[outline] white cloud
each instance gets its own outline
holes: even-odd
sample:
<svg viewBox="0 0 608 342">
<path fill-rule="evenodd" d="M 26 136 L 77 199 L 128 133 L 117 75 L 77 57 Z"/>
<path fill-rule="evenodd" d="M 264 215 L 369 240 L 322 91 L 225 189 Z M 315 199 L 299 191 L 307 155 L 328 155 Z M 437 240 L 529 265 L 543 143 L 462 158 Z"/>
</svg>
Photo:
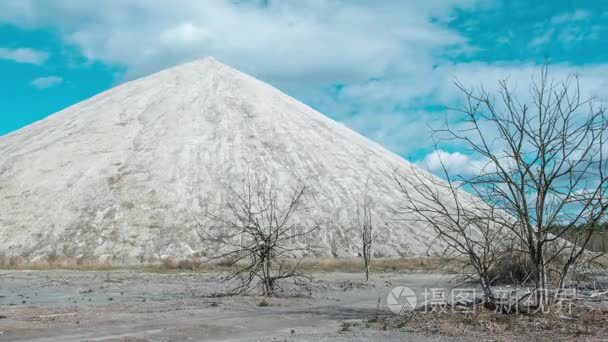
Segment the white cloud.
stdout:
<svg viewBox="0 0 608 342">
<path fill-rule="evenodd" d="M 160 33 L 160 40 L 164 45 L 178 47 L 196 47 L 197 44 L 202 44 L 207 40 L 211 39 L 211 33 L 205 29 L 197 26 L 190 22 L 183 22 Z"/>
<path fill-rule="evenodd" d="M 554 37 L 555 33 L 555 29 L 553 28 L 550 28 L 546 29 L 541 33 L 533 37 L 534 38 L 530 41 L 529 46 L 533 48 L 543 46 L 551 42 Z"/>
<path fill-rule="evenodd" d="M 442 176 L 443 170 L 444 166 L 451 176 L 468 176 L 475 175 L 487 167 L 488 163 L 486 160 L 476 159 L 459 152 L 449 152 L 439 149 L 430 153 L 421 161 L 416 164 L 431 171 Z"/>
<path fill-rule="evenodd" d="M 44 89 L 59 85 L 63 82 L 63 78 L 62 78 L 58 76 L 47 76 L 45 77 L 40 77 L 33 80 L 32 80 L 31 84 L 35 87 L 39 89 Z"/>
<path fill-rule="evenodd" d="M 494 63 L 472 62 L 470 63 L 445 63 L 431 70 L 423 70 L 418 73 L 410 73 L 394 77 L 396 78 L 345 85 L 337 95 L 327 95 L 313 98 L 314 102 L 319 103 L 326 113 L 351 113 L 340 119 L 348 126 L 379 142 L 393 151 L 416 160 L 421 159 L 420 153 L 426 153 L 434 148 L 436 142 L 432 138 L 432 129 L 444 128 L 446 120 L 457 123 L 461 117 L 453 110 L 424 110 L 424 105 L 430 103 L 443 104 L 457 109 L 464 100 L 463 94 L 452 83 L 457 80 L 469 88 L 477 88 L 482 87 L 498 99 L 499 81 L 506 79 L 517 97 L 529 105 L 533 105 L 530 93 L 531 82 L 539 77 L 540 65 L 528 63 Z M 574 74 L 578 74 L 582 99 L 593 98 L 596 105 L 608 106 L 608 80 L 604 75 L 608 74 L 608 65 L 576 66 L 565 64 L 555 64 L 550 66 L 550 76 L 557 82 L 565 79 Z M 455 141 L 441 142 L 441 135 L 436 135 L 439 144 L 449 144 L 453 148 L 459 147 Z M 493 134 L 493 130 L 487 128 L 486 133 L 490 139 Z"/>
<path fill-rule="evenodd" d="M 194 58 L 211 55 L 223 62 L 267 81 L 329 115 L 343 122 L 396 151 L 408 153 L 414 141 L 402 135 L 402 131 L 417 135 L 418 140 L 428 141 L 428 132 L 422 128 L 415 129 L 411 121 L 394 110 L 399 103 L 413 103 L 417 97 L 432 93 L 436 86 L 427 76 L 445 51 L 450 50 L 453 57 L 474 49 L 463 35 L 447 27 L 455 9 L 477 6 L 490 0 L 453 0 L 348 2 L 336 0 L 269 1 L 266 7 L 243 1 L 211 1 L 111 0 L 96 3 L 72 0 L 37 1 L 31 0 L 5 0 L 0 2 L 0 21 L 23 27 L 51 27 L 62 34 L 65 41 L 77 46 L 87 58 L 126 67 L 126 78 L 131 78 Z M 325 90 L 336 83 L 346 85 L 338 98 L 330 98 Z M 433 119 L 413 109 L 412 114 L 427 120 L 415 120 L 424 125 Z"/>
<path fill-rule="evenodd" d="M 28 48 L 15 48 L 17 49 L 1 48 L 0 46 L 0 59 L 10 60 L 19 63 L 27 64 L 42 65 L 46 61 L 49 56 L 48 53 Z"/>
<path fill-rule="evenodd" d="M 533 34 L 529 44 L 530 48 L 538 49 L 555 42 L 563 44 L 569 44 L 576 41 L 593 40 L 599 37 L 600 26 L 595 26 L 591 27 L 586 23 L 593 15 L 590 11 L 579 9 L 572 12 L 562 13 L 552 17 L 546 22 L 536 24 L 536 30 Z"/>
<path fill-rule="evenodd" d="M 586 10 L 578 9 L 573 12 L 567 13 L 563 13 L 559 15 L 552 17 L 550 21 L 554 24 L 561 24 L 571 22 L 575 22 L 587 20 L 592 16 L 591 12 Z"/>
<path fill-rule="evenodd" d="M 540 65 L 529 63 L 494 63 L 477 62 L 473 63 L 445 64 L 436 69 L 436 77 L 444 77 L 437 82 L 437 102 L 456 104 L 462 95 L 447 79 L 458 80 L 468 87 L 479 87 L 483 85 L 485 90 L 498 96 L 499 85 L 497 81 L 506 80 L 520 100 L 531 103 L 530 92 L 531 83 L 539 78 L 541 69 Z M 608 99 L 608 80 L 605 76 L 608 72 L 608 64 L 603 64 L 583 66 L 578 66 L 562 63 L 549 65 L 549 77 L 554 82 L 560 82 L 569 79 L 573 81 L 572 76 L 578 76 L 580 85 L 581 97 L 585 99 L 593 98 L 597 104 L 605 104 Z"/>
<path fill-rule="evenodd" d="M 30 0 L 5 0 L 0 3 L 0 20 L 14 25 L 30 27 L 53 27 L 63 34 L 65 40 L 78 46 L 88 58 L 126 66 L 130 78 L 197 57 L 211 55 L 242 70 L 276 82 L 306 81 L 321 84 L 341 81 L 362 80 L 381 76 L 389 70 L 409 70 L 432 65 L 433 56 L 441 49 L 449 47 L 464 50 L 469 45 L 463 36 L 439 23 L 440 18 L 446 20 L 455 8 L 472 6 L 483 0 L 433 0 L 422 2 L 346 2 L 334 0 L 271 1 L 265 6 L 242 1 L 173 1 L 111 0 L 98 3 L 70 0 L 40 1 Z"/>
</svg>

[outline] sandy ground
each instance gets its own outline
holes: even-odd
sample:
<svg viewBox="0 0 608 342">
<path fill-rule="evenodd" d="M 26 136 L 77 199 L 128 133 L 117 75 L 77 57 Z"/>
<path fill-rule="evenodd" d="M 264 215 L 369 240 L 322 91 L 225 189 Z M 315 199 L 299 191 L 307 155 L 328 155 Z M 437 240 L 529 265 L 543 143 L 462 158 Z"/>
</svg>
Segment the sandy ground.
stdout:
<svg viewBox="0 0 608 342">
<path fill-rule="evenodd" d="M 268 306 L 260 306 L 261 296 L 215 297 L 211 295 L 227 288 L 214 273 L 149 273 L 134 271 L 118 271 L 106 272 L 55 270 L 50 271 L 0 271 L 0 341 L 282 341 L 443 341 L 448 339 L 437 336 L 430 337 L 395 331 L 384 331 L 376 329 L 342 329 L 344 322 L 364 322 L 375 317 L 378 297 L 381 301 L 379 315 L 391 315 L 385 303 L 387 294 L 394 286 L 405 285 L 421 293 L 424 287 L 449 287 L 448 279 L 435 274 L 377 274 L 370 283 L 361 282 L 362 275 L 350 273 L 321 273 L 313 275 L 314 279 L 307 290 L 287 286 L 282 297 L 268 300 Z"/>
</svg>

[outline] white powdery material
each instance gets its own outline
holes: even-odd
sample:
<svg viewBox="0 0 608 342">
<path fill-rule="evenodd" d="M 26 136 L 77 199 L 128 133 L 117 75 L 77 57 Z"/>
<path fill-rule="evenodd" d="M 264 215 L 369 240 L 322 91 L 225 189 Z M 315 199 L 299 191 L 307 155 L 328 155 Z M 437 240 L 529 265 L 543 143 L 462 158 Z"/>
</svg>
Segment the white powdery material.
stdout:
<svg viewBox="0 0 608 342">
<path fill-rule="evenodd" d="M 194 223 L 207 210 L 219 208 L 227 197 L 229 186 L 237 184 L 248 171 L 271 180 L 280 191 L 287 191 L 295 178 L 303 179 L 316 196 L 308 198 L 311 211 L 299 220 L 329 222 L 317 243 L 320 247 L 318 255 L 353 256 L 359 252 L 359 234 L 352 226 L 356 206 L 365 192 L 374 199 L 378 230 L 385 230 L 373 249 L 381 256 L 415 255 L 424 253 L 433 234 L 430 227 L 394 220 L 394 209 L 402 199 L 394 179 L 394 171 L 407 178 L 413 166 L 400 157 L 266 84 L 211 59 L 207 58 L 182 65 L 124 84 L 64 110 L 0 139 L 0 254 L 32 257 L 51 255 L 113 258 L 115 263 L 126 263 L 136 259 L 147 260 L 169 256 L 182 257 L 204 254 L 206 246 L 200 242 Z"/>
</svg>

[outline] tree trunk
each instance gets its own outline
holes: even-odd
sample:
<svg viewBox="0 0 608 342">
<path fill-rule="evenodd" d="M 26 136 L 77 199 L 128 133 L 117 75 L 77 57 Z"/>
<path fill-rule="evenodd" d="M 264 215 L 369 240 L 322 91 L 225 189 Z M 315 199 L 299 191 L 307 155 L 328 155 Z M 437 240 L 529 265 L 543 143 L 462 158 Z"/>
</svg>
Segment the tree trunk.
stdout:
<svg viewBox="0 0 608 342">
<path fill-rule="evenodd" d="M 539 255 L 538 260 L 537 267 L 536 294 L 538 309 L 544 311 L 548 309 L 548 285 L 546 267 L 544 257 L 543 255 Z"/>
<path fill-rule="evenodd" d="M 267 255 L 264 259 L 263 264 L 263 278 L 264 276 L 263 283 L 263 291 L 265 296 L 270 296 L 273 294 L 274 288 L 271 271 L 271 261 L 270 259 Z"/>
<path fill-rule="evenodd" d="M 495 303 L 496 299 L 491 288 L 491 285 L 489 280 L 487 277 L 483 276 L 480 280 L 482 290 L 486 299 L 486 302 Z"/>
</svg>

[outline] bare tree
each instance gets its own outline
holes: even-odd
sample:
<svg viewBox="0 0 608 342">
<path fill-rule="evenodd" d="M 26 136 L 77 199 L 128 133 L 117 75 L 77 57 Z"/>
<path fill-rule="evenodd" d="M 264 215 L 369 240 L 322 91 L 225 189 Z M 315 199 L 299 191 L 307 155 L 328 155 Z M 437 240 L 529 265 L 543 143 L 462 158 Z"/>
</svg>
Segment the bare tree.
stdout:
<svg viewBox="0 0 608 342">
<path fill-rule="evenodd" d="M 434 255 L 439 255 L 446 264 L 459 265 L 458 270 L 460 275 L 466 280 L 472 280 L 478 282 L 484 294 L 485 303 L 492 305 L 496 304 L 496 297 L 492 289 L 492 285 L 495 279 L 495 269 L 511 245 L 505 232 L 506 227 L 494 207 L 488 205 L 480 199 L 477 199 L 460 189 L 460 184 L 452 180 L 443 166 L 445 181 L 432 175 L 418 170 L 412 166 L 407 178 L 395 174 L 395 178 L 404 197 L 403 204 L 398 210 L 408 220 L 424 224 L 433 228 L 435 232 L 435 239 L 429 242 L 429 247 Z"/>
<path fill-rule="evenodd" d="M 358 204 L 357 209 L 357 228 L 359 232 L 361 240 L 361 251 L 364 263 L 366 281 L 369 281 L 370 264 L 372 255 L 372 248 L 375 237 L 373 215 L 372 216 L 373 206 L 373 200 L 365 193 L 362 203 Z"/>
<path fill-rule="evenodd" d="M 198 233 L 204 243 L 215 251 L 209 256 L 211 261 L 221 261 L 232 269 L 224 280 L 239 280 L 239 285 L 233 291 L 244 291 L 255 285 L 261 288 L 263 295 L 268 296 L 275 295 L 278 280 L 290 278 L 300 280 L 305 277 L 300 268 L 301 260 L 311 247 L 305 237 L 320 227 L 317 223 L 307 227 L 300 223 L 303 213 L 309 209 L 305 205 L 305 198 L 309 195 L 305 184 L 299 183 L 284 196 L 270 184 L 257 178 L 251 178 L 249 173 L 239 189 L 230 188 L 230 198 L 225 205 L 225 209 L 217 213 L 207 213 L 206 219 L 207 224 L 198 221 Z"/>
<path fill-rule="evenodd" d="M 469 90 L 459 82 L 455 84 L 464 96 L 464 107 L 456 111 L 463 116 L 456 119 L 456 125 L 449 124 L 435 133 L 465 147 L 486 162 L 475 176 L 458 178 L 462 186 L 482 200 L 494 213 L 487 215 L 487 221 L 508 232 L 517 239 L 516 250 L 526 254 L 533 266 L 537 305 L 543 309 L 550 303 L 548 269 L 553 269 L 556 274 L 556 297 L 563 287 L 571 269 L 586 253 L 586 246 L 594 232 L 604 220 L 608 206 L 608 184 L 606 152 L 606 135 L 608 127 L 604 108 L 596 108 L 590 100 L 582 99 L 577 78 L 573 75 L 562 82 L 552 82 L 548 76 L 548 69 L 545 65 L 540 74 L 540 79 L 532 82 L 530 90 L 530 104 L 523 103 L 506 81 L 499 82 L 498 101 L 482 88 L 478 90 Z M 450 207 L 443 196 L 431 199 L 438 205 Z M 468 230 L 457 233 L 461 238 L 471 236 Z M 561 238 L 570 234 L 574 235 L 573 241 L 567 242 Z"/>
</svg>

